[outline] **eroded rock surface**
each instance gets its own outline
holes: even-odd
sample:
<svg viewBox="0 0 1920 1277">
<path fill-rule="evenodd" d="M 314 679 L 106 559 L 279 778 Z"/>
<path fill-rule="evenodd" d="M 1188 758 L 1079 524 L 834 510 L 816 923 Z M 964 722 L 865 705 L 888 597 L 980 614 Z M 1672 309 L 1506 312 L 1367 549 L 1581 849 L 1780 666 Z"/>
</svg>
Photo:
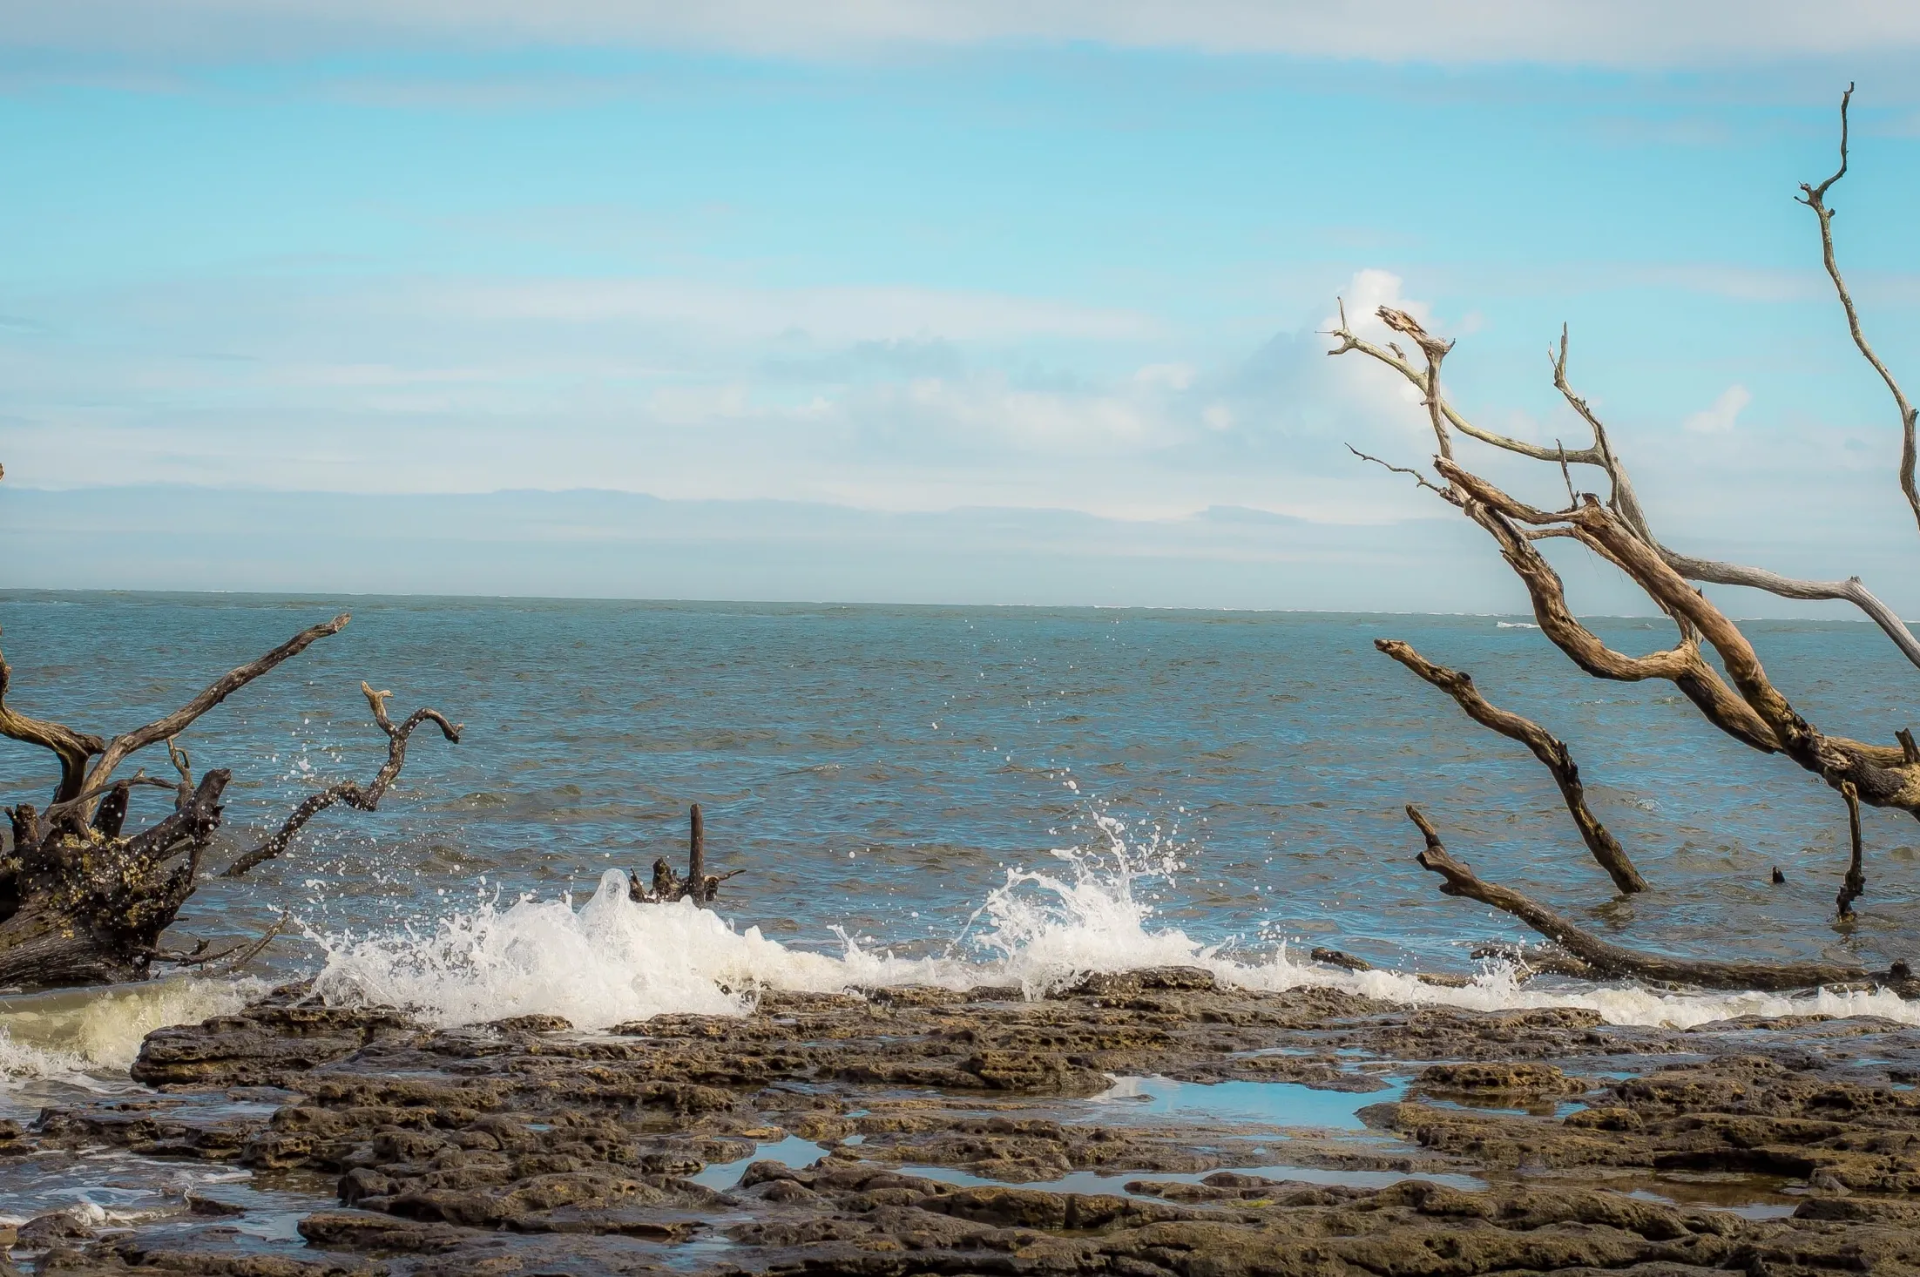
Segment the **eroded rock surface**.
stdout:
<svg viewBox="0 0 1920 1277">
<path fill-rule="evenodd" d="M 1920 1271 L 1920 1031 L 1879 1020 L 1738 1022 L 1690 1031 L 1615 1028 L 1574 1010 L 1486 1013 L 1391 1006 L 1320 988 L 1265 994 L 1219 989 L 1204 971 L 1177 969 L 1096 978 L 1031 1003 L 1012 990 L 889 989 L 838 995 L 768 994 L 744 1017 L 670 1016 L 590 1034 L 548 1015 L 438 1031 L 390 1009 L 327 1009 L 290 987 L 242 1013 L 152 1035 L 134 1072 L 161 1093 L 50 1112 L 5 1143 L 26 1158 L 103 1150 L 252 1169 L 256 1182 L 318 1185 L 283 1236 L 246 1228 L 250 1207 L 183 1203 L 179 1214 L 113 1232 L 70 1216 L 27 1225 L 14 1253 L 46 1272 L 282 1275 L 663 1272 L 921 1274 L 1373 1274 L 1390 1277 L 1617 1270 L 1653 1277 L 1708 1270 L 1769 1274 Z"/>
</svg>

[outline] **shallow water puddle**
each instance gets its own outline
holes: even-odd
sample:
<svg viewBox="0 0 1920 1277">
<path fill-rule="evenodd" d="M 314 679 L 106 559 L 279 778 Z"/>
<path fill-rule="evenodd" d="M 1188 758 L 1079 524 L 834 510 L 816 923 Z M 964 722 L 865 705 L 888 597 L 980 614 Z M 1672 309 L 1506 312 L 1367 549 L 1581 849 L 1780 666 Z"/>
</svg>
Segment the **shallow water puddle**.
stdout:
<svg viewBox="0 0 1920 1277">
<path fill-rule="evenodd" d="M 746 1169 L 757 1161 L 772 1161 L 797 1169 L 803 1169 L 828 1155 L 828 1149 L 820 1144 L 797 1137 L 790 1136 L 779 1141 L 762 1145 L 753 1155 L 729 1163 L 712 1164 L 690 1177 L 693 1182 L 720 1191 L 730 1190 L 737 1186 Z"/>
<path fill-rule="evenodd" d="M 1115 1077 L 1113 1087 L 1087 1102 L 1107 1109 L 1095 1115 L 1104 1118 L 1121 1106 L 1132 1113 L 1163 1119 L 1183 1118 L 1238 1119 L 1270 1126 L 1359 1131 L 1367 1129 L 1357 1114 L 1361 1108 L 1402 1098 L 1406 1088 L 1400 1084 L 1383 1090 L 1361 1093 L 1322 1090 L 1296 1083 L 1229 1080 L 1211 1083 L 1190 1083 L 1159 1076 Z"/>
</svg>

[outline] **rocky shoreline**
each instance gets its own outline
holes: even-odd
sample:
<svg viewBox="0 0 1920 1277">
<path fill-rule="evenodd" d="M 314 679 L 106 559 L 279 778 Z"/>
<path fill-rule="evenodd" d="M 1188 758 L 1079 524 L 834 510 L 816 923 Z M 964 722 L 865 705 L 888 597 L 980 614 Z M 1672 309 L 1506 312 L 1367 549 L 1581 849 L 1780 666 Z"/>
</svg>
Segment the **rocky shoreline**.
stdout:
<svg viewBox="0 0 1920 1277">
<path fill-rule="evenodd" d="M 294 985 L 237 1014 L 151 1034 L 132 1072 L 155 1093 L 48 1110 L 27 1128 L 0 1123 L 0 1156 L 19 1166 L 112 1154 L 247 1170 L 247 1191 L 202 1188 L 127 1228 L 51 1213 L 17 1230 L 11 1263 L 47 1274 L 215 1273 L 262 1277 L 637 1273 L 1064 1274 L 1370 1274 L 1411 1277 L 1520 1272 L 1920 1272 L 1920 1029 L 1872 1018 L 1733 1021 L 1683 1031 L 1605 1025 L 1591 1011 L 1406 1008 L 1323 988 L 1261 993 L 1217 987 L 1208 972 L 1178 968 L 1100 976 L 1034 1002 L 1012 989 L 888 988 L 834 995 L 766 992 L 744 1017 L 673 1015 L 590 1034 L 546 1015 L 435 1030 L 394 1009 L 325 1008 Z M 286 1236 L 244 1226 L 270 1196 L 290 1222 Z"/>
</svg>

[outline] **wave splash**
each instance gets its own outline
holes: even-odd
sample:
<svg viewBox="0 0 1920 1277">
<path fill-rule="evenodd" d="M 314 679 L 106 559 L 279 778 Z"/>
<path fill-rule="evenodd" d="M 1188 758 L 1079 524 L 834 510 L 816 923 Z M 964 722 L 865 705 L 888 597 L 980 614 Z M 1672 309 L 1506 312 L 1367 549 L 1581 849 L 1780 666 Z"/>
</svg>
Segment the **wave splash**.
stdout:
<svg viewBox="0 0 1920 1277">
<path fill-rule="evenodd" d="M 1510 967 L 1489 964 L 1469 986 L 1427 986 L 1410 973 L 1382 970 L 1351 973 L 1294 961 L 1284 941 L 1263 955 L 1231 955 L 1172 928 L 1155 927 L 1141 884 L 1180 867 L 1157 840 L 1141 854 L 1130 853 L 1120 822 L 1096 816 L 1107 845 L 1094 851 L 1055 851 L 1065 871 L 1010 870 L 943 955 L 909 958 L 840 931 L 841 954 L 790 949 L 751 927 L 739 932 L 717 913 L 683 902 L 666 905 L 632 903 L 624 871 L 609 869 L 585 904 L 523 899 L 500 909 L 497 900 L 441 920 L 430 934 L 408 931 L 381 936 L 316 937 L 327 953 L 315 990 L 331 1004 L 398 1004 L 449 1027 L 538 1012 L 561 1015 L 582 1029 L 600 1029 L 665 1013 L 743 1014 L 760 989 L 823 992 L 906 984 L 1016 986 L 1031 999 L 1091 973 L 1174 965 L 1205 967 L 1224 985 L 1270 991 L 1317 985 L 1403 1005 L 1445 1005 L 1484 1010 L 1563 1007 L 1591 1009 L 1610 1023 L 1685 1027 L 1744 1016 L 1873 1015 L 1920 1025 L 1920 1008 L 1887 991 L 1822 991 L 1796 996 L 1757 992 L 1675 993 L 1623 985 L 1522 986 Z"/>
<path fill-rule="evenodd" d="M 10 1084 L 51 1079 L 85 1087 L 102 1079 L 123 1079 L 147 1035 L 159 1027 L 197 1021 L 236 1010 L 266 990 L 261 981 L 178 977 L 122 986 L 65 990 L 0 998 L 0 1082 Z"/>
</svg>

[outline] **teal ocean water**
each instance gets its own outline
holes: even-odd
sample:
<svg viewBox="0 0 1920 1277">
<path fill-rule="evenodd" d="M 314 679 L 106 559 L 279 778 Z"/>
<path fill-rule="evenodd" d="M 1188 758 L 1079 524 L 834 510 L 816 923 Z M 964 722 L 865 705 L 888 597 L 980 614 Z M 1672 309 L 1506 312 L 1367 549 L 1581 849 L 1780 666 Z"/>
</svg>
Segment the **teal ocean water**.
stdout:
<svg viewBox="0 0 1920 1277">
<path fill-rule="evenodd" d="M 1837 796 L 1781 760 L 1754 754 L 1710 729 L 1666 684 L 1604 684 L 1579 675 L 1523 618 L 439 599 L 11 593 L 0 597 L 16 707 L 108 733 L 170 709 L 219 672 L 342 610 L 350 626 L 201 720 L 185 740 L 199 767 L 230 766 L 236 775 L 215 867 L 259 839 L 301 795 L 336 778 L 370 778 L 385 752 L 357 684 L 393 690 L 395 715 L 431 704 L 467 727 L 458 747 L 424 731 L 380 813 L 328 812 L 283 857 L 239 881 L 207 880 L 174 932 L 182 944 L 255 935 L 288 909 L 300 928 L 255 968 L 263 980 L 317 975 L 327 996 L 408 1002 L 447 1021 L 549 1009 L 591 1025 L 667 1009 L 726 1009 L 760 982 L 824 986 L 912 979 L 1047 982 L 1087 968 L 1198 960 L 1255 985 L 1349 978 L 1307 962 L 1307 948 L 1333 944 L 1395 971 L 1481 972 L 1470 951 L 1490 940 L 1532 938 L 1483 907 L 1439 896 L 1400 807 L 1422 803 L 1462 859 L 1623 941 L 1679 953 L 1758 958 L 1848 957 L 1873 966 L 1920 955 L 1918 827 L 1908 818 L 1868 813 L 1868 891 L 1855 926 L 1835 927 L 1831 904 L 1845 866 L 1845 812 Z M 1773 673 L 1812 720 L 1863 738 L 1892 739 L 1913 673 L 1867 625 L 1759 622 L 1749 629 Z M 1379 637 L 1407 639 L 1431 659 L 1472 671 L 1488 696 L 1563 735 L 1580 761 L 1595 803 L 1655 888 L 1623 902 L 1580 846 L 1548 776 L 1522 748 L 1470 724 L 1448 700 L 1372 649 Z M 152 1022 L 194 1014 L 257 986 L 176 981 L 110 1015 L 94 1002 L 10 1000 L 0 1018 L 16 1044 L 122 1061 Z M 704 805 L 713 867 L 738 870 L 713 914 L 629 907 L 615 872 L 683 858 L 688 804 Z M 1497 971 L 1453 998 L 1583 1001 L 1616 1018 L 1697 1020 L 1773 1002 L 1504 982 Z M 37 750 L 0 750 L 5 792 L 34 798 L 53 778 Z M 1631 619 L 1595 623 L 1610 643 L 1631 651 L 1665 645 L 1663 625 Z M 1409 998 L 1443 995 L 1384 974 L 1368 987 Z"/>
</svg>

